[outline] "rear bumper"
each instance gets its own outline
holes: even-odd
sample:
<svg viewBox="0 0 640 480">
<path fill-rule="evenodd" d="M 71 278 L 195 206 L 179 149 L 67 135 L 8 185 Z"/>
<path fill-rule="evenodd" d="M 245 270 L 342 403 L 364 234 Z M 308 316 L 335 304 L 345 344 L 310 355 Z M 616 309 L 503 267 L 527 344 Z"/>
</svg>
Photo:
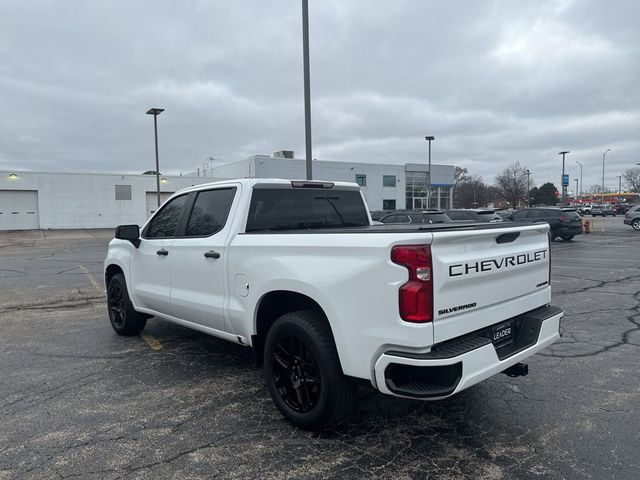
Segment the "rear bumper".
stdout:
<svg viewBox="0 0 640 480">
<path fill-rule="evenodd" d="M 395 351 L 388 351 L 382 354 L 375 363 L 374 372 L 378 389 L 383 393 L 401 397 L 431 400 L 446 398 L 498 373 L 547 347 L 559 339 L 559 329 L 563 311 L 557 307 L 547 306 L 532 311 L 514 318 L 515 332 L 513 344 L 496 348 L 486 334 L 491 327 L 436 345 L 427 353 L 417 354 Z"/>
</svg>

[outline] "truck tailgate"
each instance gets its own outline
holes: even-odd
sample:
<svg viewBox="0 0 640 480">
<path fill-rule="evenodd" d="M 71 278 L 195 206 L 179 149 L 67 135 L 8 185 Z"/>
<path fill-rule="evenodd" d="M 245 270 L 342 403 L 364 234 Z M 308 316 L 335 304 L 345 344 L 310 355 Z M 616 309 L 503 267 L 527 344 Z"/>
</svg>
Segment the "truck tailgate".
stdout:
<svg viewBox="0 0 640 480">
<path fill-rule="evenodd" d="M 497 323 L 549 303 L 550 299 L 548 224 L 527 225 L 508 228 L 434 232 L 432 241 L 434 314 L 434 341 L 438 343 Z"/>
</svg>

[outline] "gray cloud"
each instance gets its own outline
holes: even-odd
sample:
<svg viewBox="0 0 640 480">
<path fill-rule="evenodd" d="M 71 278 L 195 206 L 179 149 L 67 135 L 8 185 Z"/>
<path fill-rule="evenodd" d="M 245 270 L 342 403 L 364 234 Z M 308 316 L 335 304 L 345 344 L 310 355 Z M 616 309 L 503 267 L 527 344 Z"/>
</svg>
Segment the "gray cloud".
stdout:
<svg viewBox="0 0 640 480">
<path fill-rule="evenodd" d="M 609 147 L 606 183 L 613 188 L 620 171 L 640 161 L 640 137 L 640 32 L 636 26 L 640 5 L 632 0 L 611 2 L 570 0 L 528 2 L 488 1 L 425 2 L 421 1 L 365 2 L 353 0 L 310 1 L 314 156 L 321 159 L 402 163 L 426 160 L 425 134 L 434 134 L 433 161 L 461 165 L 488 180 L 516 159 L 531 169 L 538 184 L 548 180 L 558 183 L 561 165 L 558 150 L 571 150 L 566 167 L 572 176 L 577 173 L 576 159 L 584 164 L 584 186 L 600 183 L 602 152 Z M 192 171 L 210 156 L 228 161 L 286 148 L 304 151 L 301 57 L 300 1 L 154 1 L 124 2 L 4 0 L 0 6 L 0 168 L 57 171 L 108 171 L 139 172 L 153 168 L 152 120 L 143 113 L 152 105 L 167 108 L 159 119 L 162 170 L 169 172 Z"/>
</svg>

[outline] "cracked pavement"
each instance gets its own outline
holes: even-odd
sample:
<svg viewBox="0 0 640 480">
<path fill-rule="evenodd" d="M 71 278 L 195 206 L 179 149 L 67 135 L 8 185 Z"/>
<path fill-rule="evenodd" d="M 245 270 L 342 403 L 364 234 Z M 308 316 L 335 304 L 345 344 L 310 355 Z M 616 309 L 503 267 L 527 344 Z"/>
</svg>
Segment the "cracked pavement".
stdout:
<svg viewBox="0 0 640 480">
<path fill-rule="evenodd" d="M 145 331 L 163 345 L 155 351 L 140 337 L 120 338 L 110 328 L 101 291 L 103 258 L 111 231 L 0 233 L 0 479 L 27 478 L 129 479 L 134 478 L 353 478 L 636 479 L 640 470 L 640 241 L 640 233 L 622 224 L 621 218 L 607 218 L 605 233 L 579 236 L 572 242 L 553 242 L 553 303 L 565 309 L 562 340 L 529 360 L 530 372 L 526 378 L 496 376 L 445 401 L 423 402 L 394 399 L 362 386 L 350 423 L 330 431 L 302 432 L 285 422 L 274 407 L 248 349 L 155 319 L 149 321 Z"/>
</svg>

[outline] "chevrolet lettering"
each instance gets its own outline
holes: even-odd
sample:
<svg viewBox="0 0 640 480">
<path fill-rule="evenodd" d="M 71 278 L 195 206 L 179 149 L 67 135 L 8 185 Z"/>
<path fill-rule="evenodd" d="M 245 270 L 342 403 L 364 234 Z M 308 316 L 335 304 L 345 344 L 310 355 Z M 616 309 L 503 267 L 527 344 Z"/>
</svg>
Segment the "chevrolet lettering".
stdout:
<svg viewBox="0 0 640 480">
<path fill-rule="evenodd" d="M 538 250 L 538 251 L 516 255 L 507 256 L 497 259 L 484 260 L 471 263 L 449 265 L 449 276 L 454 277 L 466 275 L 473 273 L 488 272 L 521 265 L 546 260 L 547 250 Z"/>
</svg>

